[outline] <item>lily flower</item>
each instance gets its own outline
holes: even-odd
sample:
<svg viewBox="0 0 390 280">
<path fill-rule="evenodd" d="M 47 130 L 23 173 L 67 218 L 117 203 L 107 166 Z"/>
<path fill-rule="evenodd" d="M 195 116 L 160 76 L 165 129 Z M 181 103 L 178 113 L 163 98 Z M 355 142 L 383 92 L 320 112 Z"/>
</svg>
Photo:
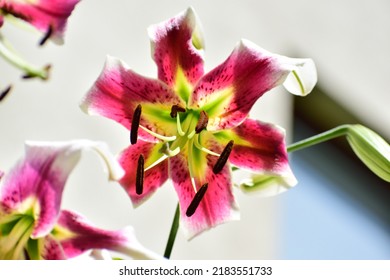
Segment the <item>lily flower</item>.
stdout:
<svg viewBox="0 0 390 280">
<path fill-rule="evenodd" d="M 149 28 L 153 58 L 158 67 L 158 79 L 141 76 L 129 68 L 123 61 L 108 56 L 104 69 L 82 102 L 81 107 L 87 113 L 108 117 L 129 129 L 131 145 L 120 154 L 119 160 L 126 173 L 120 182 L 129 194 L 134 206 L 140 205 L 170 177 L 179 198 L 182 225 L 188 238 L 192 238 L 203 231 L 226 221 L 239 219 L 238 207 L 232 192 L 231 165 L 254 172 L 286 176 L 293 176 L 288 163 L 283 128 L 248 118 L 250 110 L 254 104 L 265 92 L 284 83 L 287 89 L 295 94 L 307 95 L 316 84 L 316 69 L 311 59 L 295 59 L 271 53 L 246 40 L 241 40 L 227 59 L 208 73 L 204 73 L 203 49 L 204 43 L 195 12 L 190 8 L 175 17 Z"/>
<path fill-rule="evenodd" d="M 27 142 L 25 157 L 7 174 L 0 172 L 1 185 L 0 194 L 0 259 L 66 259 L 75 257 L 91 249 L 107 249 L 138 258 L 148 258 L 157 256 L 141 246 L 136 239 L 133 231 L 130 227 L 122 230 L 114 231 L 103 230 L 93 226 L 82 216 L 74 212 L 60 209 L 63 190 L 68 176 L 81 157 L 81 150 L 94 149 L 106 163 L 111 180 L 116 180 L 123 176 L 123 170 L 103 143 L 84 140 L 54 143 L 36 142 Z"/>
<path fill-rule="evenodd" d="M 67 20 L 71 14 L 75 6 L 80 0 L 35 0 L 31 1 L 9 0 L 0 0 L 0 27 L 3 21 L 3 16 L 10 15 L 23 20 L 27 22 L 43 33 L 44 35 L 40 43 L 42 45 L 49 39 L 58 44 L 62 44 L 64 32 L 66 28 Z"/>
</svg>

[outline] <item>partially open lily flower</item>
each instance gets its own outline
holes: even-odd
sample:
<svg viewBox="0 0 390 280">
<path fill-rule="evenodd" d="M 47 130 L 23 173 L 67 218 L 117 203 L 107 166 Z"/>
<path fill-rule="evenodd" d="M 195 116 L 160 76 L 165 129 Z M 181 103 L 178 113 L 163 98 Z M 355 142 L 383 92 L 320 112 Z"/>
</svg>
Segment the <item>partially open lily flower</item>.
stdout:
<svg viewBox="0 0 390 280">
<path fill-rule="evenodd" d="M 21 19 L 29 23 L 44 34 L 40 44 L 44 44 L 49 39 L 58 44 L 62 44 L 64 32 L 66 28 L 67 20 L 76 5 L 81 0 L 0 0 L 0 23 L 3 23 L 3 16 L 10 15 Z"/>
<path fill-rule="evenodd" d="M 175 17 L 149 28 L 152 47 L 152 56 L 158 67 L 158 79 L 147 78 L 136 73 L 119 59 L 108 57 L 103 71 L 83 101 L 81 107 L 87 113 L 100 115 L 113 119 L 130 130 L 131 145 L 122 152 L 119 159 L 126 173 L 120 182 L 127 191 L 135 207 L 143 202 L 170 177 L 179 198 L 182 225 L 188 238 L 192 238 L 204 230 L 229 220 L 238 219 L 238 207 L 232 192 L 231 165 L 257 173 L 271 173 L 277 176 L 292 176 L 288 161 L 283 130 L 273 125 L 248 118 L 249 111 L 257 100 L 267 91 L 286 82 L 286 88 L 294 94 L 307 95 L 316 83 L 316 71 L 313 61 L 309 59 L 295 59 L 270 53 L 247 40 L 241 40 L 227 59 L 205 75 L 203 64 L 203 40 L 194 10 L 190 8 Z"/>
<path fill-rule="evenodd" d="M 7 174 L 0 172 L 1 185 L 0 192 L 0 259 L 66 259 L 75 257 L 91 249 L 109 249 L 136 258 L 154 258 L 158 256 L 144 248 L 137 240 L 131 228 L 115 231 L 102 230 L 92 225 L 77 213 L 60 209 L 63 190 L 69 174 L 77 163 L 80 157 L 82 150 L 91 149 L 95 150 L 105 162 L 109 171 L 110 179 L 117 180 L 123 175 L 123 170 L 104 144 L 85 140 L 65 142 L 27 142 L 25 157 Z"/>
</svg>

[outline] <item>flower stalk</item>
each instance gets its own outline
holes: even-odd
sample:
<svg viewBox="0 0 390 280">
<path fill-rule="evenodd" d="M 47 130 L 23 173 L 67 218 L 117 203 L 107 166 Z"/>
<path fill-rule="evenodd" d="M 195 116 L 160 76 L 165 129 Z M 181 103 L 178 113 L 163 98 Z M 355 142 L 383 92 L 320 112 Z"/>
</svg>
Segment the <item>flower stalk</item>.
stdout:
<svg viewBox="0 0 390 280">
<path fill-rule="evenodd" d="M 342 125 L 337 127 L 319 134 L 302 140 L 294 143 L 288 146 L 287 147 L 287 151 L 290 152 L 294 152 L 315 145 L 337 138 L 341 136 L 345 136 L 348 132 L 349 125 Z"/>
<path fill-rule="evenodd" d="M 287 147 L 287 152 L 292 152 L 318 144 L 345 135 L 352 149 L 362 162 L 373 172 L 379 177 L 385 181 L 390 182 L 390 146 L 384 139 L 375 132 L 359 124 L 350 125 L 342 125 L 317 135 L 295 143 Z"/>
<path fill-rule="evenodd" d="M 174 217 L 171 228 L 167 243 L 166 248 L 164 253 L 164 257 L 168 259 L 170 258 L 173 247 L 177 234 L 179 226 L 180 220 L 180 207 L 178 203 L 177 205 Z"/>
</svg>

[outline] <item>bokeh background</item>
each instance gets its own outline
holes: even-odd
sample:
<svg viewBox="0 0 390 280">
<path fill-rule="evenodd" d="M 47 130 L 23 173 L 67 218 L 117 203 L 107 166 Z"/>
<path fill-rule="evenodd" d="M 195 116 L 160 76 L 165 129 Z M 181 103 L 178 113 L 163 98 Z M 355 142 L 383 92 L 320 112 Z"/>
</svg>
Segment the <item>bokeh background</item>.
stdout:
<svg viewBox="0 0 390 280">
<path fill-rule="evenodd" d="M 64 46 L 57 46 L 50 42 L 41 48 L 37 47 L 39 36 L 6 24 L 1 30 L 24 57 L 37 65 L 53 64 L 51 76 L 47 82 L 20 79 L 21 73 L 0 59 L 0 81 L 3 87 L 12 82 L 14 89 L 0 105 L 0 169 L 6 171 L 22 156 L 24 140 L 66 140 L 84 138 L 106 142 L 114 154 L 118 153 L 129 144 L 129 133 L 125 128 L 108 119 L 86 116 L 79 108 L 80 101 L 100 73 L 107 54 L 121 58 L 134 70 L 146 76 L 156 77 L 156 68 L 150 56 L 150 42 L 146 31 L 148 26 L 173 16 L 191 6 L 195 9 L 203 27 L 206 48 L 205 52 L 206 70 L 210 70 L 226 58 L 240 39 L 245 38 L 273 52 L 295 57 L 311 57 L 317 63 L 320 92 L 312 93 L 329 97 L 338 107 L 337 112 L 346 112 L 389 139 L 390 133 L 389 87 L 390 39 L 390 4 L 387 0 L 364 1 L 343 0 L 315 1 L 215 0 L 211 1 L 171 0 L 160 1 L 152 0 L 135 1 L 131 0 L 100 1 L 82 0 L 69 19 Z M 293 168 L 300 183 L 292 190 L 280 196 L 268 198 L 251 197 L 235 191 L 241 210 L 241 221 L 228 223 L 211 230 L 188 242 L 180 232 L 173 250 L 172 259 L 390 259 L 390 221 L 386 206 L 390 198 L 386 190 L 371 199 L 368 204 L 350 193 L 361 181 L 357 176 L 362 165 L 354 158 L 343 162 L 331 157 L 324 146 L 318 146 L 319 155 L 312 150 L 304 156 L 292 155 Z M 86 152 L 69 179 L 64 193 L 63 208 L 78 210 L 100 227 L 115 229 L 130 225 L 134 225 L 139 240 L 146 246 L 157 252 L 163 253 L 177 202 L 173 188 L 168 182 L 145 204 L 134 210 L 125 193 L 118 184 L 108 181 L 95 154 Z M 286 128 L 288 142 L 304 134 L 296 130 L 296 114 L 295 100 L 281 87 L 272 91 L 261 98 L 252 111 L 251 115 L 264 121 L 272 122 Z M 335 175 L 348 190 L 339 190 L 340 182 L 322 171 L 327 168 L 310 162 L 314 158 L 341 171 Z M 383 183 L 369 179 L 364 184 L 368 189 L 358 195 L 364 198 Z M 328 108 L 318 118 L 325 124 L 336 112 Z M 312 108 L 309 97 L 303 101 L 306 108 Z M 321 109 L 323 102 L 316 105 Z"/>
</svg>

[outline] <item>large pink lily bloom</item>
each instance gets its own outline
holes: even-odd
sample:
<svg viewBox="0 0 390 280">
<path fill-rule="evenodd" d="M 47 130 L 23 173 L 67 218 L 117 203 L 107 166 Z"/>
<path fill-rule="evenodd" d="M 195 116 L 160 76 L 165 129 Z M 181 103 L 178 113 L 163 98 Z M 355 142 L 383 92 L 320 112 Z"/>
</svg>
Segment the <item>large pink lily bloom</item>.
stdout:
<svg viewBox="0 0 390 280">
<path fill-rule="evenodd" d="M 7 174 L 0 172 L 1 183 L 0 196 L 0 259 L 66 259 L 75 257 L 92 249 L 106 249 L 115 251 L 134 258 L 155 258 L 157 255 L 144 248 L 137 240 L 131 227 L 115 231 L 103 230 L 94 226 L 78 213 L 60 209 L 64 186 L 69 174 L 77 163 L 80 157 L 81 151 L 85 149 L 93 149 L 102 157 L 108 168 L 110 179 L 116 180 L 123 176 L 123 170 L 114 157 L 103 143 L 84 140 L 65 142 L 27 142 L 25 157 Z"/>
<path fill-rule="evenodd" d="M 232 192 L 231 165 L 257 173 L 267 174 L 285 179 L 290 185 L 297 183 L 289 166 L 283 128 L 248 118 L 249 111 L 257 100 L 266 92 L 282 83 L 293 94 L 307 95 L 316 84 L 316 69 L 311 59 L 295 59 L 273 54 L 246 40 L 241 40 L 227 59 L 208 73 L 204 73 L 203 60 L 203 41 L 194 11 L 191 8 L 166 21 L 150 27 L 149 32 L 152 48 L 152 56 L 158 67 L 158 79 L 147 78 L 136 73 L 119 59 L 108 57 L 103 71 L 82 102 L 81 107 L 86 113 L 101 115 L 115 120 L 131 131 L 131 145 L 121 153 L 119 160 L 126 173 L 120 182 L 136 207 L 143 202 L 170 177 L 179 198 L 182 225 L 188 238 L 192 238 L 204 230 L 229 220 L 239 219 L 238 208 Z"/>
<path fill-rule="evenodd" d="M 2 15 L 10 14 L 29 23 L 37 29 L 45 34 L 42 43 L 49 39 L 58 44 L 62 44 L 68 18 L 71 14 L 75 6 L 80 0 L 4 0 L 0 0 L 0 27 L 3 21 Z"/>
</svg>

